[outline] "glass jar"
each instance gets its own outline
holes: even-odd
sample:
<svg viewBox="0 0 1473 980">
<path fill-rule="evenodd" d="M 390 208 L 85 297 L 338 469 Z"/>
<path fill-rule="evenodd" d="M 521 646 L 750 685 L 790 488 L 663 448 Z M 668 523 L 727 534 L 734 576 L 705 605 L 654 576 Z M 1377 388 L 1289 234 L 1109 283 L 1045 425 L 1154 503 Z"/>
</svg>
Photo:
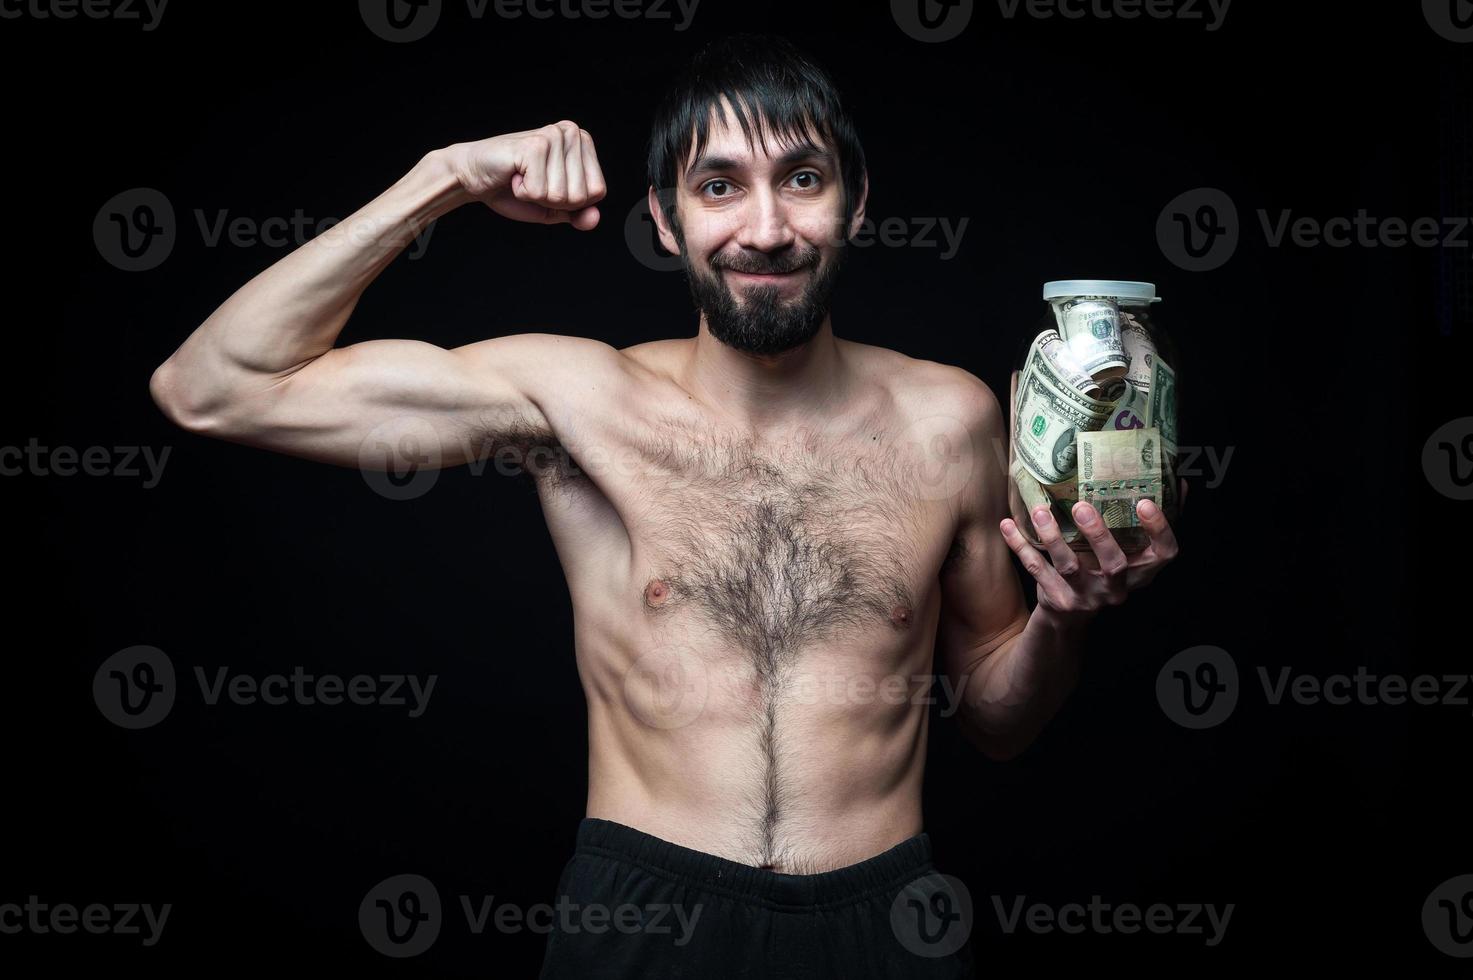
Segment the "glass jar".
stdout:
<svg viewBox="0 0 1473 980">
<path fill-rule="evenodd" d="M 1048 505 L 1068 544 L 1079 551 L 1091 549 L 1074 524 L 1071 509 L 1076 500 L 1086 499 L 1104 516 L 1107 527 L 1127 554 L 1144 549 L 1150 543 L 1135 512 L 1136 501 L 1152 498 L 1172 522 L 1178 510 L 1176 346 L 1150 315 L 1149 308 L 1160 300 L 1152 283 L 1103 280 L 1065 280 L 1045 283 L 1042 295 L 1050 307 L 1022 349 L 1010 383 L 1009 496 L 1012 517 L 1028 541 L 1042 547 L 1030 515 L 1038 505 Z"/>
</svg>

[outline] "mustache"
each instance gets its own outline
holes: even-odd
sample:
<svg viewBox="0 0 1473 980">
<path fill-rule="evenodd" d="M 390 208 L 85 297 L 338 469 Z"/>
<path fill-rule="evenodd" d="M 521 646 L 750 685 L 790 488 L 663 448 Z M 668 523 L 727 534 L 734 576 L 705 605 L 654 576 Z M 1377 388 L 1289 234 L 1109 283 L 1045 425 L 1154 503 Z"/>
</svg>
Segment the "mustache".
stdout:
<svg viewBox="0 0 1473 980">
<path fill-rule="evenodd" d="M 784 274 L 798 271 L 817 265 L 820 257 L 816 253 L 802 256 L 797 261 L 781 262 L 753 262 L 745 258 L 737 259 L 726 259 L 714 256 L 709 263 L 713 268 L 720 269 L 724 268 L 741 273 L 756 274 Z"/>
</svg>

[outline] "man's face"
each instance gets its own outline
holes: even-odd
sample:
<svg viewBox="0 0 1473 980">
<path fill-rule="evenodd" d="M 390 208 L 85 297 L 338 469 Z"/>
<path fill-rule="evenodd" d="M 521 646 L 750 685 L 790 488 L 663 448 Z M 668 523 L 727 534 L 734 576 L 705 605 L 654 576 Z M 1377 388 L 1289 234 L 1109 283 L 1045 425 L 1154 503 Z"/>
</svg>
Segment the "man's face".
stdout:
<svg viewBox="0 0 1473 980">
<path fill-rule="evenodd" d="M 694 301 L 704 314 L 711 335 L 734 349 L 753 354 L 773 355 L 810 341 L 825 320 L 844 250 L 844 235 L 840 232 L 842 192 L 837 159 L 827 146 L 807 144 L 784 149 L 769 133 L 765 151 L 760 142 L 750 149 L 728 106 L 724 123 L 714 127 L 699 159 L 692 154 L 677 186 L 674 203 L 683 233 L 676 236 L 661 228 L 662 242 L 673 251 L 678 247 Z M 862 217 L 862 201 L 852 223 L 857 226 Z"/>
</svg>

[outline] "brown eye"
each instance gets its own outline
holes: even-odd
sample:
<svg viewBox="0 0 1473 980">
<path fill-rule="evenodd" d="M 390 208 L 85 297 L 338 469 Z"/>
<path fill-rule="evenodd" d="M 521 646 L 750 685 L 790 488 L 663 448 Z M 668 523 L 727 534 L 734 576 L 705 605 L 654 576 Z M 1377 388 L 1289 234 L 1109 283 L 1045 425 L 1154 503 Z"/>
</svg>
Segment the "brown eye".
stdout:
<svg viewBox="0 0 1473 980">
<path fill-rule="evenodd" d="M 816 187 L 820 178 L 817 173 L 810 171 L 805 171 L 794 175 L 793 180 L 797 180 L 801 178 L 809 178 L 809 184 L 801 185 L 801 189 L 811 189 Z"/>
<path fill-rule="evenodd" d="M 728 182 L 721 180 L 713 180 L 702 189 L 708 191 L 715 187 L 729 187 Z M 730 196 L 727 194 L 715 194 L 711 196 L 719 197 Z"/>
</svg>

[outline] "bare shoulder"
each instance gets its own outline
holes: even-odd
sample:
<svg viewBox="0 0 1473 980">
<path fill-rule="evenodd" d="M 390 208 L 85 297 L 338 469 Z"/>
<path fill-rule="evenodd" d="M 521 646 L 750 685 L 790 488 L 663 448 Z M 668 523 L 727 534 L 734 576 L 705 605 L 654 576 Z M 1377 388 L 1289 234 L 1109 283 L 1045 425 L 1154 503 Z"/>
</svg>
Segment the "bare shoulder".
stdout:
<svg viewBox="0 0 1473 980">
<path fill-rule="evenodd" d="M 692 341 L 688 338 L 668 338 L 643 342 L 619 349 L 618 353 L 637 369 L 655 374 L 668 376 L 673 372 L 678 361 L 687 355 Z"/>
<path fill-rule="evenodd" d="M 989 436 L 1000 435 L 1005 415 L 998 399 L 988 384 L 971 372 L 959 366 L 914 357 L 886 348 L 841 340 L 842 350 L 861 373 L 886 389 L 893 403 L 904 417 L 913 420 L 931 416 L 944 415 L 961 423 L 970 431 Z"/>
</svg>

